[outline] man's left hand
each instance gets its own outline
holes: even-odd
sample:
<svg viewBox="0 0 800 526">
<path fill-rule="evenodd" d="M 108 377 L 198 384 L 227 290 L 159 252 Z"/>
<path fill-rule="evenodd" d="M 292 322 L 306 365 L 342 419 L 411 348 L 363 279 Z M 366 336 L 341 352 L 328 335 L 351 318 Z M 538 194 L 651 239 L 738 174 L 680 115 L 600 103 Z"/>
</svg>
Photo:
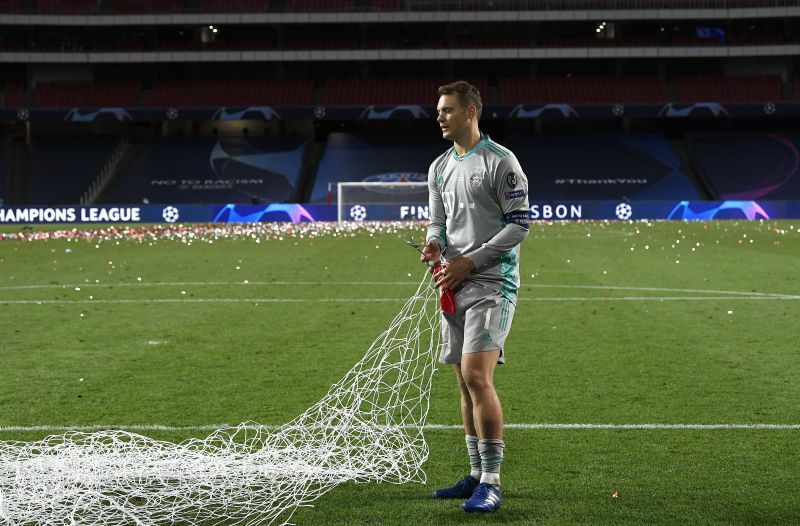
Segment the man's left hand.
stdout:
<svg viewBox="0 0 800 526">
<path fill-rule="evenodd" d="M 447 261 L 442 269 L 434 275 L 437 287 L 441 286 L 443 290 L 456 289 L 469 275 L 476 268 L 470 258 L 466 256 L 459 256 Z"/>
</svg>

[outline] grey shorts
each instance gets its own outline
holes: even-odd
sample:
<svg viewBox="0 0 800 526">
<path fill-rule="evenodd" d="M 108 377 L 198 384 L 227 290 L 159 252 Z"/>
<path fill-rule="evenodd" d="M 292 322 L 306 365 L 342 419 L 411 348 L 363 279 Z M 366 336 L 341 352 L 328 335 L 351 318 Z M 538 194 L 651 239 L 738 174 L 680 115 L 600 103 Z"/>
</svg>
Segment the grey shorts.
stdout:
<svg viewBox="0 0 800 526">
<path fill-rule="evenodd" d="M 498 363 L 505 363 L 504 343 L 509 333 L 516 306 L 498 292 L 468 280 L 455 294 L 456 308 L 454 314 L 442 313 L 442 347 L 439 359 L 441 363 L 454 364 L 461 363 L 462 354 L 500 350 Z"/>
</svg>

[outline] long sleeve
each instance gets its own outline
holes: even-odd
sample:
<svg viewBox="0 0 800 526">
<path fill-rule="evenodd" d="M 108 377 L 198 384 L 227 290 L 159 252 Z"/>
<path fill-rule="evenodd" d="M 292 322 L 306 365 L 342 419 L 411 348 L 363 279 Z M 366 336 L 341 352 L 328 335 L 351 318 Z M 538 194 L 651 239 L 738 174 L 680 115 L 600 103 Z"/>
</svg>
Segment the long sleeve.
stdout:
<svg viewBox="0 0 800 526">
<path fill-rule="evenodd" d="M 438 160 L 430 165 L 428 177 L 429 199 L 429 223 L 426 236 L 426 243 L 433 239 L 437 240 L 443 252 L 447 245 L 446 226 L 446 214 L 444 205 L 440 191 L 436 180 L 438 163 Z"/>
</svg>

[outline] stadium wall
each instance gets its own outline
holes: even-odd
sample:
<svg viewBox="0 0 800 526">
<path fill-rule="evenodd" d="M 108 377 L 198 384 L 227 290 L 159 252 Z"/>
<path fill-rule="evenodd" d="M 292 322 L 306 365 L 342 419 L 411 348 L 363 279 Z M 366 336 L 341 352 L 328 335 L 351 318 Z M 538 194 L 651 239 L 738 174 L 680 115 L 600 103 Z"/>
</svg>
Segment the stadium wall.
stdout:
<svg viewBox="0 0 800 526">
<path fill-rule="evenodd" d="M 0 208 L 0 224 L 69 224 L 152 223 L 235 223 L 336 221 L 338 207 L 329 205 L 286 203 L 268 205 L 215 204 L 211 205 L 166 205 L 75 207 L 30 207 Z M 800 201 L 565 201 L 561 202 L 535 202 L 530 205 L 530 221 L 585 220 L 705 220 L 716 219 L 753 220 L 800 219 Z M 346 211 L 350 221 L 409 221 L 426 220 L 428 216 L 427 204 L 354 205 Z"/>
</svg>

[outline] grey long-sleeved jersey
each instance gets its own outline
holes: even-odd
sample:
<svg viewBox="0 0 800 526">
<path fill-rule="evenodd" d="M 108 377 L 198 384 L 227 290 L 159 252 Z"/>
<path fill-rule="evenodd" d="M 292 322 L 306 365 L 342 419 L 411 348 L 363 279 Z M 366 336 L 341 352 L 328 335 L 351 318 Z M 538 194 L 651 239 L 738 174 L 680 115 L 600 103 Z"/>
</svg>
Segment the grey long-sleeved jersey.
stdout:
<svg viewBox="0 0 800 526">
<path fill-rule="evenodd" d="M 457 155 L 453 146 L 431 164 L 428 176 L 429 198 L 429 225 L 426 240 L 437 239 L 442 249 L 444 260 L 465 254 L 471 258 L 476 268 L 468 279 L 496 290 L 514 303 L 519 285 L 519 244 L 527 236 L 529 228 L 528 181 L 514 154 L 509 150 L 492 141 L 488 135 L 482 135 L 481 140 L 471 151 L 462 156 Z"/>
</svg>

